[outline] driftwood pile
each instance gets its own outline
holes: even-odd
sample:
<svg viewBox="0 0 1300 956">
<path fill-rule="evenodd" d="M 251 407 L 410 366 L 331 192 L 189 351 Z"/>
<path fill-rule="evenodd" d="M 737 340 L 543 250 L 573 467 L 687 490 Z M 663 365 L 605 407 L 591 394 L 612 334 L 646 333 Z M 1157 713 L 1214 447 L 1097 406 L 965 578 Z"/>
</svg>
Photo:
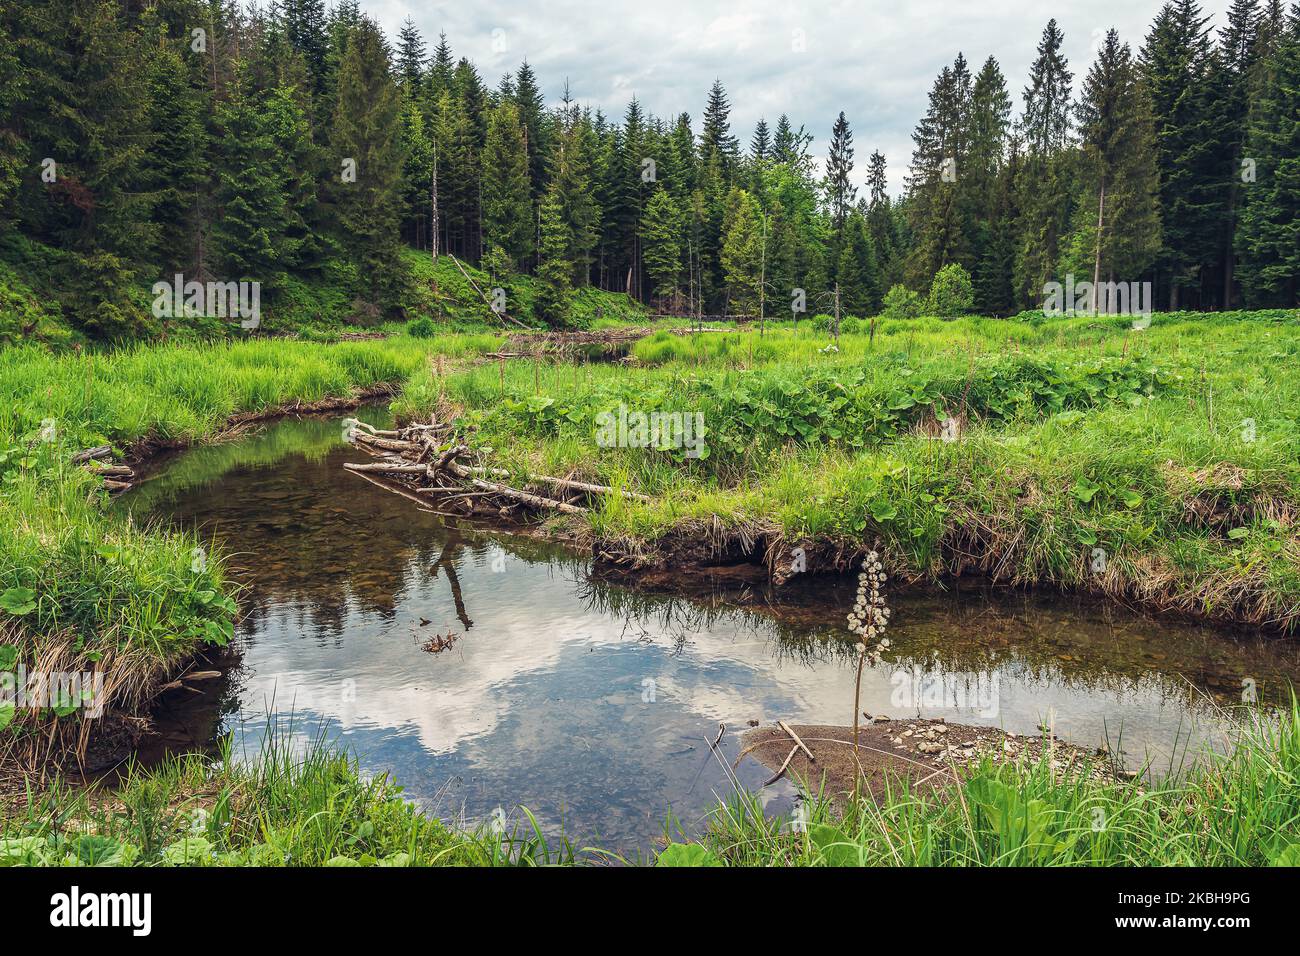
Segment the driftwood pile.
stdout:
<svg viewBox="0 0 1300 956">
<path fill-rule="evenodd" d="M 103 477 L 103 487 L 110 492 L 115 493 L 127 490 L 132 487 L 135 471 L 125 464 L 112 464 L 112 446 L 103 445 L 78 452 L 72 456 L 71 462 L 76 465 L 80 465 L 95 474 Z"/>
<path fill-rule="evenodd" d="M 466 515 L 492 513 L 509 518 L 517 508 L 582 515 L 588 512 L 587 502 L 594 496 L 618 494 L 630 500 L 649 501 L 648 496 L 568 478 L 529 474 L 523 489 L 501 482 L 511 474 L 505 469 L 489 467 L 482 462 L 487 450 L 472 451 L 459 437 L 454 423 L 413 424 L 397 430 L 382 430 L 349 418 L 348 439 L 378 460 L 372 463 L 344 463 L 344 468 L 418 502 L 430 510 L 445 514 L 452 513 L 431 506 L 436 503 L 453 507 Z"/>
</svg>

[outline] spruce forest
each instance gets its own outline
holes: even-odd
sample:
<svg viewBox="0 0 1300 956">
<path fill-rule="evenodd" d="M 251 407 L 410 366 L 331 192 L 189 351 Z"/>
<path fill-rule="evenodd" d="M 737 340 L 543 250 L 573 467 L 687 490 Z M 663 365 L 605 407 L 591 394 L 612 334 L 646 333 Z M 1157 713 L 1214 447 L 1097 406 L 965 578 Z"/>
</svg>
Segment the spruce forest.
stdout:
<svg viewBox="0 0 1300 956">
<path fill-rule="evenodd" d="M 297 0 L 246 7 L 231 3 L 12 0 L 0 21 L 0 259 L 16 280 L 57 303 L 68 326 L 95 339 L 120 340 L 161 334 L 147 290 L 172 276 L 260 281 L 267 312 L 333 321 L 415 315 L 421 310 L 406 249 L 446 251 L 496 277 L 535 276 L 538 318 L 553 327 L 569 324 L 573 289 L 618 291 L 669 315 L 798 316 L 797 289 L 809 314 L 825 310 L 836 288 L 844 315 L 878 315 L 893 290 L 895 307 L 906 309 L 910 292 L 926 303 L 936 274 L 958 265 L 961 310 L 1000 317 L 1042 307 L 1045 284 L 1066 277 L 1151 283 L 1157 309 L 1294 308 L 1300 295 L 1300 122 L 1300 12 L 1275 0 L 1235 0 L 1225 22 L 1213 30 L 1193 0 L 1167 2 L 1142 38 L 1107 33 L 1092 63 L 1068 63 L 1056 21 L 1047 22 L 1027 77 L 1008 76 L 997 60 L 959 53 L 935 78 L 907 168 L 888 168 L 882 154 L 854 138 L 851 103 L 837 117 L 779 115 L 760 121 L 747 143 L 734 133 L 725 84 L 715 81 L 700 112 L 655 117 L 632 98 L 621 117 L 603 114 L 564 95 L 553 104 L 527 61 L 497 80 L 455 54 L 452 37 L 424 38 L 411 22 L 390 38 L 351 1 Z M 33 319 L 13 304 L 1 334 L 14 341 L 32 332 Z"/>
</svg>

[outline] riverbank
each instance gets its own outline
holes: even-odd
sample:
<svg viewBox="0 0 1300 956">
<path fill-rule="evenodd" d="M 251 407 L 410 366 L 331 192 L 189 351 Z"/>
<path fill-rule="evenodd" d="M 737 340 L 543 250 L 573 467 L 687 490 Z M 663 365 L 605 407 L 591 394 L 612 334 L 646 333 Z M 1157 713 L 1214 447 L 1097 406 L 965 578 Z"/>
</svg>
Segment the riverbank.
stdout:
<svg viewBox="0 0 1300 956">
<path fill-rule="evenodd" d="M 448 336 L 422 339 L 401 336 L 384 340 L 327 344 L 278 340 L 252 340 L 234 344 L 149 346 L 104 353 L 55 355 L 34 347 L 0 349 L 0 520 L 0 661 L 8 674 L 59 675 L 63 685 L 28 707 L 0 707 L 0 773 L 38 776 L 70 760 L 84 764 L 93 734 L 129 744 L 146 722 L 149 706 L 160 688 L 180 677 L 206 648 L 224 646 L 231 638 L 238 605 L 223 572 L 223 557 L 194 531 L 143 527 L 105 512 L 104 479 L 72 461 L 81 449 L 109 445 L 115 458 L 139 463 L 160 452 L 228 436 L 275 415 L 352 406 L 369 396 L 392 393 L 435 353 L 452 359 L 493 348 L 499 340 L 493 335 Z"/>
<path fill-rule="evenodd" d="M 461 829 L 419 812 L 387 776 L 365 779 L 349 757 L 317 740 L 304 754 L 269 737 L 251 763 L 196 755 L 172 757 L 154 769 L 130 772 L 116 791 L 53 786 L 0 805 L 0 865 L 243 866 L 342 866 L 537 865 L 648 863 L 664 866 L 1300 866 L 1295 824 L 1300 809 L 1300 712 L 1294 705 L 1277 720 L 1261 715 L 1248 719 L 1222 752 L 1206 753 L 1161 782 L 1131 781 L 1064 768 L 1048 752 L 995 762 L 986 755 L 936 785 L 934 776 L 884 774 L 870 797 L 835 799 L 814 794 L 791 815 L 770 815 L 759 792 L 739 791 L 717 805 L 697 838 L 685 836 L 666 821 L 667 842 L 652 860 L 627 860 L 597 848 L 544 838 L 526 808 L 515 808 L 476 828 Z"/>
<path fill-rule="evenodd" d="M 808 329 L 710 333 L 695 337 L 659 332 L 634 344 L 631 365 L 504 360 L 449 372 L 427 367 L 414 376 L 393 406 L 404 421 L 456 421 L 456 436 L 515 487 L 537 474 L 584 481 L 646 496 L 609 495 L 593 503 L 590 513 L 571 521 L 590 543 L 600 572 L 622 579 L 668 585 L 685 570 L 745 570 L 781 582 L 796 573 L 843 572 L 874 542 L 888 557 L 891 573 L 902 582 L 931 582 L 972 574 L 1013 585 L 1041 585 L 1102 595 L 1143 609 L 1293 634 L 1300 620 L 1300 462 L 1293 451 L 1300 443 L 1300 384 L 1289 371 L 1300 352 L 1300 328 L 1293 313 L 1163 314 L 1139 331 L 1127 319 L 880 321 L 873 333 L 842 335 L 836 344 Z"/>
</svg>

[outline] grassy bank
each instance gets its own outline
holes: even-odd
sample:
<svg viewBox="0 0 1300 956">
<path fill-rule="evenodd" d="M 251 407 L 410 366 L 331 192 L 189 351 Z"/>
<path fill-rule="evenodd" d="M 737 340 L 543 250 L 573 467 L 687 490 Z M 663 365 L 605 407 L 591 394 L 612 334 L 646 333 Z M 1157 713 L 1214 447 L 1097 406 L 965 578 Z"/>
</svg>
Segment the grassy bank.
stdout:
<svg viewBox="0 0 1300 956">
<path fill-rule="evenodd" d="M 606 499 L 589 520 L 604 549 L 650 563 L 705 540 L 724 554 L 755 538 L 778 559 L 796 545 L 806 547 L 812 571 L 824 569 L 878 539 L 895 573 L 918 580 L 975 570 L 1009 582 L 1048 584 L 1097 591 L 1153 608 L 1292 630 L 1300 619 L 1300 543 L 1294 521 L 1300 501 L 1300 383 L 1292 373 L 1300 353 L 1300 330 L 1295 313 L 1157 314 L 1148 330 L 1133 331 L 1130 319 L 881 321 L 875 331 L 842 335 L 836 344 L 806 328 L 684 336 L 662 332 L 635 344 L 636 366 L 486 365 L 445 376 L 421 370 L 396 403 L 397 412 L 419 419 L 441 400 L 460 407 L 478 442 L 495 448 L 494 462 L 516 473 L 566 474 L 649 493 L 651 503 Z M 706 432 L 694 450 L 668 439 L 657 448 L 602 447 L 603 414 L 697 414 Z"/>
<path fill-rule="evenodd" d="M 1046 756 L 1040 762 L 972 767 L 958 783 L 913 789 L 903 780 L 892 782 L 879 802 L 811 800 L 798 818 L 766 814 L 759 794 L 739 792 L 713 809 L 697 839 L 675 835 L 652 862 L 664 866 L 1300 866 L 1300 712 L 1294 706 L 1277 720 L 1256 715 L 1222 751 L 1208 753 L 1156 784 L 1064 776 Z M 0 813 L 0 865 L 263 866 L 526 865 L 633 862 L 606 851 L 544 836 L 525 807 L 513 810 L 506 826 L 459 829 L 419 812 L 387 777 L 366 778 L 352 759 L 318 741 L 302 752 L 272 736 L 252 763 L 195 756 L 173 757 L 154 770 L 130 772 L 117 790 L 52 787 L 13 802 Z M 666 835 L 681 832 L 665 821 Z"/>
<path fill-rule="evenodd" d="M 448 333 L 329 344 L 287 339 L 145 346 L 105 353 L 52 353 L 32 345 L 0 352 L 0 664 L 112 673 L 106 704 L 130 712 L 198 650 L 230 639 L 234 609 L 218 556 L 193 535 L 134 526 L 103 514 L 97 479 L 69 462 L 78 449 L 108 443 L 119 451 L 210 439 L 234 419 L 385 386 L 400 389 L 394 411 L 422 419 L 436 408 L 460 410 L 464 434 L 523 484 L 527 471 L 569 475 L 647 492 L 651 502 L 606 498 L 579 523 L 607 551 L 647 565 L 689 552 L 780 559 L 803 546 L 812 572 L 840 566 L 866 543 L 878 540 L 894 576 L 919 580 L 975 570 L 1008 581 L 1101 591 L 1149 607 L 1292 630 L 1300 618 L 1300 458 L 1299 327 L 1294 313 L 1158 314 L 1143 332 L 1122 318 L 848 322 L 837 342 L 806 324 L 685 336 L 664 330 L 634 344 L 629 362 L 472 361 L 502 346 L 499 333 Z M 695 446 L 613 447 L 600 439 L 602 414 L 617 411 L 698 415 L 705 426 Z M 64 701 L 39 713 L 0 710 L 4 747 L 43 740 L 85 745 L 75 704 Z M 67 725 L 67 736 L 45 734 L 50 717 Z"/>
<path fill-rule="evenodd" d="M 849 801 L 841 814 L 824 801 L 811 806 L 804 825 L 795 829 L 790 820 L 766 819 L 757 796 L 740 794 L 713 810 L 705 836 L 697 845 L 670 850 L 671 856 L 700 865 L 767 866 L 830 865 L 922 866 L 1300 866 L 1300 714 L 1294 706 L 1277 721 L 1256 715 L 1221 752 L 1206 754 L 1159 783 L 1101 781 L 1082 775 L 1073 778 L 1053 769 L 1050 759 L 1029 765 L 997 767 L 986 762 L 959 784 L 921 791 L 899 782 L 880 803 Z"/>
<path fill-rule="evenodd" d="M 524 815 L 521 824 L 459 832 L 418 811 L 387 777 L 367 778 L 358 771 L 355 761 L 317 739 L 303 753 L 284 737 L 270 736 L 252 764 L 235 761 L 227 750 L 215 759 L 194 755 L 172 758 L 150 771 L 130 770 L 114 789 L 71 788 L 58 784 L 0 810 L 0 865 L 58 866 L 342 866 L 539 865 L 571 863 L 576 853 L 562 841 L 545 841 Z"/>
<path fill-rule="evenodd" d="M 141 446 L 188 444 L 218 435 L 232 419 L 333 398 L 344 398 L 383 386 L 397 388 L 438 353 L 454 359 L 495 347 L 494 336 L 442 335 L 427 339 L 405 337 L 328 345 L 300 341 L 258 340 L 210 345 L 163 345 L 100 353 L 55 355 L 33 346 L 0 350 L 0 589 L 0 669 L 98 674 L 105 680 L 98 704 L 130 714 L 199 649 L 229 641 L 236 607 L 222 574 L 220 558 L 192 533 L 138 527 L 104 512 L 99 480 L 70 461 L 77 450 L 108 443 L 121 455 Z M 84 749 L 79 710 L 84 700 L 57 700 L 39 710 L 0 705 L 0 754 L 36 764 L 59 749 Z"/>
</svg>

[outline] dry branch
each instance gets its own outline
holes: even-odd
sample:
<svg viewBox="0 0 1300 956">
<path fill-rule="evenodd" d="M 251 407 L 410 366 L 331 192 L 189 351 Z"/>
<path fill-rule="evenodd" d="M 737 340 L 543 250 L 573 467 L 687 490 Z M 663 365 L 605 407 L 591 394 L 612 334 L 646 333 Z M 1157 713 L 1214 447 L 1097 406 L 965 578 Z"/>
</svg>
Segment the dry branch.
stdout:
<svg viewBox="0 0 1300 956">
<path fill-rule="evenodd" d="M 777 725 L 796 743 L 796 749 L 802 749 L 811 762 L 815 762 L 816 758 L 790 726 L 781 720 L 777 720 Z"/>
<path fill-rule="evenodd" d="M 73 464 L 84 464 L 92 460 L 100 459 L 110 457 L 112 453 L 112 448 L 108 445 L 102 445 L 78 452 L 72 456 L 71 460 Z"/>
</svg>

